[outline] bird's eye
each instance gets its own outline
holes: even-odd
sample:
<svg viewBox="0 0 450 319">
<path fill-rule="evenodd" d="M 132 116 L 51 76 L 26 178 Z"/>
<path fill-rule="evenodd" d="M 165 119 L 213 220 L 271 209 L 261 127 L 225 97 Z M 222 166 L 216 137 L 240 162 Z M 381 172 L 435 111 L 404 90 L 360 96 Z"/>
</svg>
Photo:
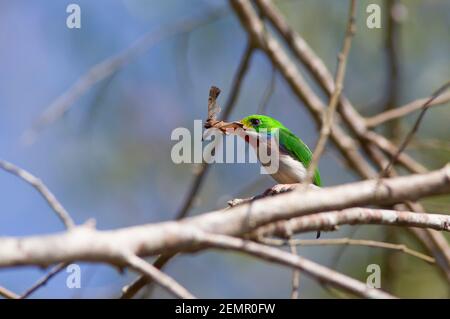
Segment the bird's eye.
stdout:
<svg viewBox="0 0 450 319">
<path fill-rule="evenodd" d="M 260 120 L 258 119 L 254 119 L 256 118 L 252 119 L 251 118 L 250 122 L 252 125 L 253 126 L 258 126 L 260 124 Z"/>
</svg>

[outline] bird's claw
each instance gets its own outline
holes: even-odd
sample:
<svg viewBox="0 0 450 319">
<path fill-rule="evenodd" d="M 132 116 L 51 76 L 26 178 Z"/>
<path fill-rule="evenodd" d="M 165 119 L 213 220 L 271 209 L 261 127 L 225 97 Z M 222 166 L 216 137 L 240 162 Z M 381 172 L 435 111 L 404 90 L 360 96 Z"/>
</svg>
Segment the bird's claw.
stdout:
<svg viewBox="0 0 450 319">
<path fill-rule="evenodd" d="M 291 191 L 298 185 L 296 184 L 278 184 L 268 189 L 263 193 L 263 196 L 270 196 L 274 195 Z"/>
</svg>

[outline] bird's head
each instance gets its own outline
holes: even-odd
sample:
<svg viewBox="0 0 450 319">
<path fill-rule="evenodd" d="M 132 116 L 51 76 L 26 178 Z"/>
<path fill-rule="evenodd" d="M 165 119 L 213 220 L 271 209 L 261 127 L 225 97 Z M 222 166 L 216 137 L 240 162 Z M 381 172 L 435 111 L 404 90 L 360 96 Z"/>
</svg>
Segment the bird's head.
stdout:
<svg viewBox="0 0 450 319">
<path fill-rule="evenodd" d="M 240 122 L 243 125 L 243 129 L 247 131 L 252 131 L 259 132 L 262 130 L 269 132 L 273 129 L 277 129 L 284 128 L 284 126 L 278 121 L 268 116 L 262 115 L 251 115 L 242 119 Z"/>
</svg>

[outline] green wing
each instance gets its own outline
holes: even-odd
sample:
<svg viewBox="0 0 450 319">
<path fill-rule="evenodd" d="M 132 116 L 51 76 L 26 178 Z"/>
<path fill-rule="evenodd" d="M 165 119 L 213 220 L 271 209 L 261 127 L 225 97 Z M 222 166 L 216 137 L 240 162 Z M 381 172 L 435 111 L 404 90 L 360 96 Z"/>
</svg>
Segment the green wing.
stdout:
<svg viewBox="0 0 450 319">
<path fill-rule="evenodd" d="M 286 150 L 289 154 L 301 162 L 307 167 L 308 167 L 311 161 L 312 157 L 312 152 L 304 142 L 286 128 L 279 128 L 279 136 L 280 146 Z M 321 186 L 321 179 L 319 170 L 315 168 L 313 183 L 318 186 Z"/>
</svg>

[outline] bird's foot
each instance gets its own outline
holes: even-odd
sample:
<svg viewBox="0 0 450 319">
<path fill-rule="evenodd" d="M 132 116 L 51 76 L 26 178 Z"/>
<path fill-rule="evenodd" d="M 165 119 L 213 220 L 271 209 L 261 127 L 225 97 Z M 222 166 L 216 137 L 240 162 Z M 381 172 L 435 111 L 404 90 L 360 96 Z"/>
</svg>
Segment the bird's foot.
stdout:
<svg viewBox="0 0 450 319">
<path fill-rule="evenodd" d="M 274 195 L 291 191 L 297 187 L 299 185 L 297 184 L 278 184 L 268 189 L 263 193 L 263 196 L 270 196 Z"/>
</svg>

